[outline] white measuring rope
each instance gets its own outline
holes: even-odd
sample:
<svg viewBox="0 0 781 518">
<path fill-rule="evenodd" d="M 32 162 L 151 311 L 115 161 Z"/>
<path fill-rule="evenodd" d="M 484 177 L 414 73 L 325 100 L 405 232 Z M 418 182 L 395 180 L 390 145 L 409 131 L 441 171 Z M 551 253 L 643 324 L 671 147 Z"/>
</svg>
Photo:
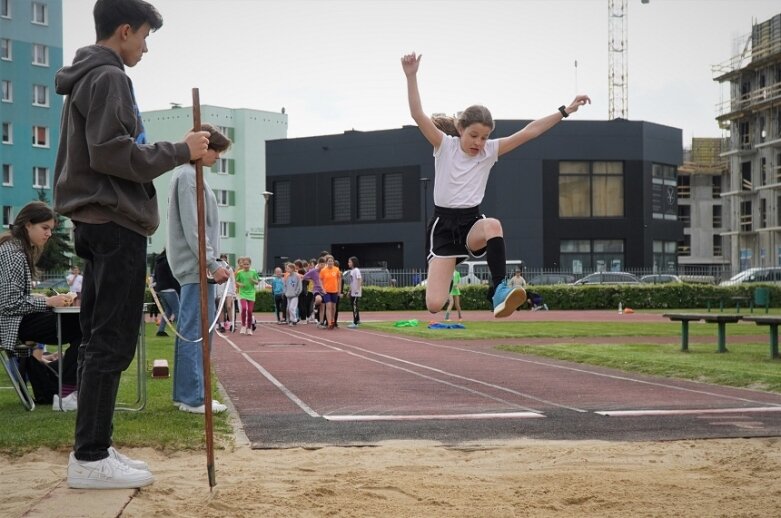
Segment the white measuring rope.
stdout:
<svg viewBox="0 0 781 518">
<path fill-rule="evenodd" d="M 165 321 L 169 329 L 178 337 L 182 340 L 194 343 L 202 342 L 203 336 L 195 340 L 189 340 L 178 333 L 176 329 L 167 317 L 153 285 L 152 277 L 148 275 L 147 282 L 152 296 L 161 316 Z M 212 333 L 221 315 L 226 298 L 230 288 L 230 284 L 234 282 L 232 276 L 229 276 L 224 290 L 214 319 L 209 328 L 209 333 Z"/>
</svg>

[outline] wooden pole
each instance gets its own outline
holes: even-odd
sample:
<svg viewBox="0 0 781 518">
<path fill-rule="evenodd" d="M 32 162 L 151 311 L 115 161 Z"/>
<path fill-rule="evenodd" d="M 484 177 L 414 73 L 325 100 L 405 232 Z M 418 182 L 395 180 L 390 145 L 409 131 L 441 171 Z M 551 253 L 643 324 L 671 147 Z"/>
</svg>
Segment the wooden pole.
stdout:
<svg viewBox="0 0 781 518">
<path fill-rule="evenodd" d="M 205 203 L 202 161 L 198 159 L 195 163 L 196 177 L 196 193 L 198 237 L 199 273 L 200 299 L 200 316 L 202 344 L 205 415 L 205 429 L 207 453 L 207 470 L 210 489 L 216 485 L 214 463 L 213 424 L 210 367 L 210 346 L 208 308 L 215 302 L 208 299 L 205 224 Z M 201 131 L 201 119 L 199 93 L 198 88 L 192 88 L 193 104 L 193 131 Z"/>
</svg>

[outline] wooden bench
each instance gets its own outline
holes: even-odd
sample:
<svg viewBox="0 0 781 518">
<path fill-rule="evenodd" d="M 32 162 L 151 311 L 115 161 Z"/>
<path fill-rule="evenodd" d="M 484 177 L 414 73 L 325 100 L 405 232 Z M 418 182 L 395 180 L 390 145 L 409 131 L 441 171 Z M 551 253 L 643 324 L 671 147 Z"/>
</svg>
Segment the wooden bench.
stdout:
<svg viewBox="0 0 781 518">
<path fill-rule="evenodd" d="M 781 317 L 764 315 L 766 316 L 748 316 L 744 317 L 744 320 L 754 322 L 758 325 L 767 325 L 769 328 L 769 333 L 770 355 L 771 359 L 779 358 L 778 339 L 778 328 L 781 323 Z"/>
<path fill-rule="evenodd" d="M 688 326 L 689 322 L 702 320 L 708 323 L 714 323 L 718 325 L 718 353 L 728 352 L 726 346 L 726 324 L 731 323 L 735 323 L 741 320 L 744 316 L 735 314 L 719 314 L 707 313 L 703 314 L 683 313 L 668 313 L 662 315 L 672 321 L 681 321 L 681 351 L 685 352 L 688 351 Z"/>
</svg>

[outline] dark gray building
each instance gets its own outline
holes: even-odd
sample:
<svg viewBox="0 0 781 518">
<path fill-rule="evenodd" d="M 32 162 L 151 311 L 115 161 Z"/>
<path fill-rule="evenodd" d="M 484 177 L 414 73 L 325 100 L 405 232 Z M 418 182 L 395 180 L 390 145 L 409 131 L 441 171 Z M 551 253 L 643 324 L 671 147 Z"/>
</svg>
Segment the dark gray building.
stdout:
<svg viewBox="0 0 781 518">
<path fill-rule="evenodd" d="M 682 162 L 682 135 L 679 129 L 646 122 L 617 119 L 610 121 L 564 121 L 540 137 L 501 157 L 492 170 L 481 211 L 502 221 L 509 259 L 523 259 L 530 268 L 559 269 L 581 273 L 599 270 L 654 269 L 659 271 L 677 268 L 676 249 L 683 236 L 682 226 L 677 220 L 676 169 Z M 274 193 L 270 205 L 268 264 L 278 265 L 283 258 L 308 258 L 328 249 L 343 263 L 351 254 L 361 258 L 363 266 L 385 265 L 389 268 L 425 268 L 425 219 L 433 213 L 432 193 L 434 172 L 433 150 L 415 125 L 398 129 L 366 132 L 349 131 L 345 134 L 267 141 L 267 189 Z M 501 138 L 518 130 L 531 121 L 498 120 L 492 138 Z"/>
</svg>

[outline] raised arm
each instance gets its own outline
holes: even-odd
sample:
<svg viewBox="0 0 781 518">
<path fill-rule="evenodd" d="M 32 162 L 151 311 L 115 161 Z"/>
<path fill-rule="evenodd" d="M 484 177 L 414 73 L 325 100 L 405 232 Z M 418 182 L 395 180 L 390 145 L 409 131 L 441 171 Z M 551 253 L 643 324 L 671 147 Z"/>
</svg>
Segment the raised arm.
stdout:
<svg viewBox="0 0 781 518">
<path fill-rule="evenodd" d="M 519 131 L 507 137 L 499 139 L 499 143 L 498 154 L 501 155 L 508 152 L 525 143 L 543 134 L 554 126 L 564 118 L 563 112 L 557 111 L 556 113 L 543 117 L 532 122 Z M 568 115 L 577 111 L 580 106 L 591 103 L 590 98 L 586 95 L 579 95 L 564 110 Z"/>
<path fill-rule="evenodd" d="M 423 110 L 417 83 L 417 73 L 422 55 L 418 56 L 414 53 L 403 56 L 401 60 L 402 67 L 407 79 L 408 100 L 411 115 L 417 124 L 420 130 L 435 149 L 440 146 L 444 134 L 437 128 Z"/>
</svg>

